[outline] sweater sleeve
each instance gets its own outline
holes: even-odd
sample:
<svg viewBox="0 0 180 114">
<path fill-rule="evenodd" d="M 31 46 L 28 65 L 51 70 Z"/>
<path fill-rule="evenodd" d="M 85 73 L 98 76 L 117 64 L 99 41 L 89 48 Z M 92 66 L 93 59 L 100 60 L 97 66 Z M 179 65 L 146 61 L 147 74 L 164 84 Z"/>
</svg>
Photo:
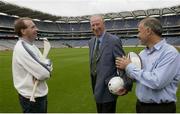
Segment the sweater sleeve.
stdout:
<svg viewBox="0 0 180 114">
<path fill-rule="evenodd" d="M 46 65 L 41 62 L 40 63 L 40 58 L 35 57 L 30 54 L 25 48 L 22 44 L 21 46 L 23 46 L 17 50 L 16 51 L 17 56 L 16 57 L 18 58 L 16 58 L 19 64 L 21 64 L 22 67 L 26 70 L 33 76 L 37 79 L 40 80 L 45 80 L 49 78 L 50 76 L 50 72 Z"/>
</svg>

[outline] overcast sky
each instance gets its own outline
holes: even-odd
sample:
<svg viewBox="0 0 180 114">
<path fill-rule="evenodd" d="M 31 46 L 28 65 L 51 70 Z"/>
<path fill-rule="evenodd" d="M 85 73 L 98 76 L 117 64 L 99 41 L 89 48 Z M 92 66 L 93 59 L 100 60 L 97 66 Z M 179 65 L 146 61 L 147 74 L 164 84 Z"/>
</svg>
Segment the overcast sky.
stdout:
<svg viewBox="0 0 180 114">
<path fill-rule="evenodd" d="M 0 1 L 5 1 L 11 3 L 12 3 L 25 7 L 37 10 L 55 15 L 60 16 L 81 16 L 94 14 L 105 13 L 113 13 L 125 11 L 140 10 L 156 8 L 161 8 L 175 6 L 180 5 L 180 0 L 2 0 Z"/>
</svg>

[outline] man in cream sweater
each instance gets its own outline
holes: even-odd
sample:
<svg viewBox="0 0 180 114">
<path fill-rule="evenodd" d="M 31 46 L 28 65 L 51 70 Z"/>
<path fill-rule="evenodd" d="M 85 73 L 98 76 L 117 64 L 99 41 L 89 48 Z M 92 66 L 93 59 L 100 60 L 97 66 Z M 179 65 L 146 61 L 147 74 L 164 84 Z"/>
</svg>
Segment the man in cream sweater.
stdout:
<svg viewBox="0 0 180 114">
<path fill-rule="evenodd" d="M 15 26 L 14 24 L 15 29 L 15 33 L 19 36 L 19 39 L 14 48 L 12 61 L 12 65 L 13 79 L 14 85 L 18 93 L 21 106 L 24 113 L 33 113 L 31 112 L 40 113 L 46 113 L 47 111 L 47 101 L 48 87 L 46 81 L 50 76 L 51 66 L 41 61 L 42 55 L 38 48 L 33 44 L 33 42 L 37 36 L 37 30 L 38 30 L 36 26 L 30 18 L 20 18 L 15 21 Z M 36 102 L 32 102 L 29 100 L 32 93 L 33 87 L 36 79 L 40 81 L 39 82 L 37 86 L 35 94 L 34 94 Z"/>
</svg>

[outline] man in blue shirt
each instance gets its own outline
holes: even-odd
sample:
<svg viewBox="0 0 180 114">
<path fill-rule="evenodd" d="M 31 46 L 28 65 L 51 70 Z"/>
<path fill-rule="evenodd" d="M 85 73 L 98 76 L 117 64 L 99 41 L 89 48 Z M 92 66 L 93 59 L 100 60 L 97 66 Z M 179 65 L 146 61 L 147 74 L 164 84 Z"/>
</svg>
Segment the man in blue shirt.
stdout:
<svg viewBox="0 0 180 114">
<path fill-rule="evenodd" d="M 141 21 L 138 27 L 138 36 L 142 44 L 146 46 L 146 48 L 145 49 L 141 51 L 139 55 L 142 60 L 142 69 L 138 69 L 129 59 L 125 57 L 119 58 L 116 61 L 116 67 L 119 69 L 125 69 L 128 76 L 131 78 L 136 80 L 136 93 L 137 99 L 136 108 L 136 112 L 141 113 L 150 113 L 154 112 L 158 113 L 162 113 L 166 112 L 171 113 L 176 112 L 176 94 L 178 86 L 178 82 L 180 81 L 180 55 L 178 51 L 172 46 L 166 43 L 166 40 L 161 38 L 163 30 L 160 21 L 154 18 L 146 18 Z"/>
</svg>

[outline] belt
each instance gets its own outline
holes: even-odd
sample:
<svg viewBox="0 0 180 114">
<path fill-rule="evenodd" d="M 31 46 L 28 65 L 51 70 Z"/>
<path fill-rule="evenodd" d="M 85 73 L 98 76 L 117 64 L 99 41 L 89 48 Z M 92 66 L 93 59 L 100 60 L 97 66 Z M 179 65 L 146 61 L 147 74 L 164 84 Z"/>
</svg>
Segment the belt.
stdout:
<svg viewBox="0 0 180 114">
<path fill-rule="evenodd" d="M 36 97 L 35 100 L 38 101 L 44 99 L 48 98 L 47 97 L 47 95 L 46 95 L 42 97 Z M 25 99 L 23 100 L 29 101 L 31 99 L 27 97 L 25 97 L 19 94 L 19 97 Z"/>
<path fill-rule="evenodd" d="M 175 104 L 175 102 L 174 101 L 170 102 L 166 102 L 158 103 L 146 103 L 142 102 L 139 100 L 137 100 L 138 103 L 142 105 L 168 105 Z"/>
</svg>

